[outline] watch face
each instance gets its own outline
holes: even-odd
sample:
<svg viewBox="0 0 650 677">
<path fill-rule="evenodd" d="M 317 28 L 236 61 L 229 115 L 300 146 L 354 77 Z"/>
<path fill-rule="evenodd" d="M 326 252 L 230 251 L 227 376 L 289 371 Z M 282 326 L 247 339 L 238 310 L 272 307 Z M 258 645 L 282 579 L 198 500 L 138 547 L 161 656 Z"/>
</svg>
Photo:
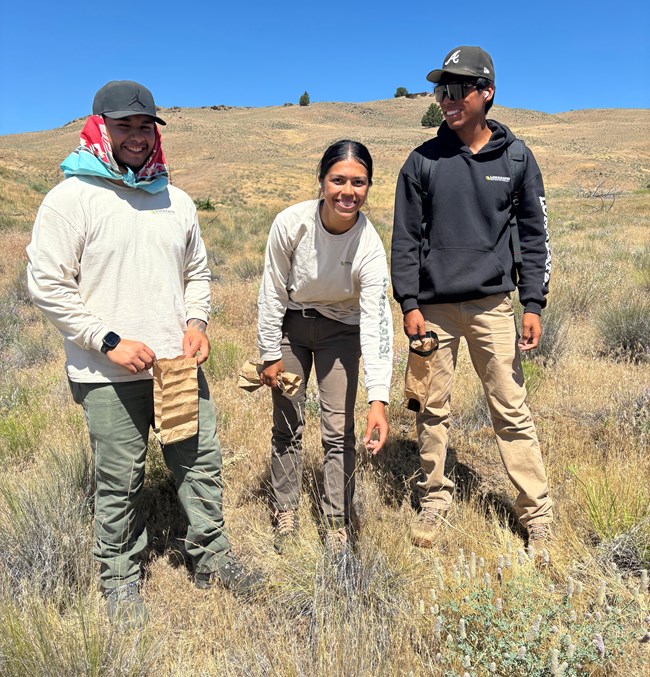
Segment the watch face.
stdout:
<svg viewBox="0 0 650 677">
<path fill-rule="evenodd" d="M 106 352 L 115 348 L 119 343 L 121 339 L 120 336 L 113 332 L 108 332 L 103 338 L 102 352 Z"/>
</svg>

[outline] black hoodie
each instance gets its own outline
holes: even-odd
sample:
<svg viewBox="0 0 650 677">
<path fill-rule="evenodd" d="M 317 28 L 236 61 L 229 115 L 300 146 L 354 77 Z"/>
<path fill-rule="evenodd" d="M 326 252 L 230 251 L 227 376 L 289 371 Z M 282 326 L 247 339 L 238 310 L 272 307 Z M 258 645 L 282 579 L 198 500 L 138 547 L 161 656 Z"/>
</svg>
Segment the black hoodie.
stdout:
<svg viewBox="0 0 650 677">
<path fill-rule="evenodd" d="M 402 168 L 397 183 L 392 241 L 391 272 L 394 296 L 406 313 L 422 304 L 455 302 L 482 298 L 492 294 L 514 291 L 516 285 L 525 311 L 539 314 L 545 305 L 551 266 L 544 190 L 540 170 L 530 150 L 526 148 L 525 167 L 517 211 L 522 263 L 516 270 L 510 243 L 509 222 L 512 201 L 511 172 L 506 149 L 516 138 L 505 125 L 487 120 L 492 135 L 488 143 L 475 155 L 444 122 L 439 128 L 437 137 L 428 141 L 413 151 Z M 423 186 L 429 173 L 429 186 Z M 430 159 L 436 160 L 431 172 Z"/>
</svg>

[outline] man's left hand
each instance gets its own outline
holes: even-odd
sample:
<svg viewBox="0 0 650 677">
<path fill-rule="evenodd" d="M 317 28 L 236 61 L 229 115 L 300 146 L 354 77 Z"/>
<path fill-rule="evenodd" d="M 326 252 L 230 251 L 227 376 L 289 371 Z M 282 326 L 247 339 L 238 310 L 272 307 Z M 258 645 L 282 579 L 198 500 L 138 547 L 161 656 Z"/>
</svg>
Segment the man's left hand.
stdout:
<svg viewBox="0 0 650 677">
<path fill-rule="evenodd" d="M 541 317 L 534 313 L 524 313 L 522 321 L 522 334 L 519 343 L 520 350 L 525 351 L 531 350 L 537 347 L 542 334 Z"/>
<path fill-rule="evenodd" d="M 206 333 L 199 328 L 190 326 L 184 333 L 182 345 L 184 356 L 188 358 L 197 356 L 197 364 L 202 364 L 207 360 L 210 349 L 210 344 Z"/>
</svg>

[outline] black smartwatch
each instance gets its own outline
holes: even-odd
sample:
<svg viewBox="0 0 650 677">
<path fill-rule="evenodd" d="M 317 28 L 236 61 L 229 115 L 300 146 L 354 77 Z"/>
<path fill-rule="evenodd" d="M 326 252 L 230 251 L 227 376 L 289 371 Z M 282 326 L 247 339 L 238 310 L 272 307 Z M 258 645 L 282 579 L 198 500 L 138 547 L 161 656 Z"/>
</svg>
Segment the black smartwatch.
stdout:
<svg viewBox="0 0 650 677">
<path fill-rule="evenodd" d="M 121 340 L 121 337 L 115 333 L 110 331 L 103 337 L 102 341 L 101 352 L 105 354 L 111 350 L 117 347 L 117 346 Z"/>
</svg>

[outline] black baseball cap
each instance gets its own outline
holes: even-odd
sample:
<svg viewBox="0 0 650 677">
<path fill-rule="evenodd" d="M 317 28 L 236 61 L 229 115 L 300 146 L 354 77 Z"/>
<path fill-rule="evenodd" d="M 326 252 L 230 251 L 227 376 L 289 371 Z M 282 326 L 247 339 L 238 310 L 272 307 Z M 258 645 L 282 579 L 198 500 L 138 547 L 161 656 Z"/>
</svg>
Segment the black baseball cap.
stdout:
<svg viewBox="0 0 650 677">
<path fill-rule="evenodd" d="M 166 122 L 156 115 L 156 108 L 152 94 L 149 89 L 136 82 L 124 80 L 122 81 L 112 81 L 103 86 L 95 95 L 92 111 L 94 115 L 102 115 L 114 119 L 118 119 L 138 114 L 150 116 L 161 125 L 166 125 Z"/>
<path fill-rule="evenodd" d="M 444 74 L 450 74 L 468 77 L 483 78 L 495 82 L 495 75 L 493 61 L 489 54 L 481 48 L 477 46 L 461 46 L 454 49 L 448 53 L 444 60 L 441 68 L 433 70 L 427 75 L 426 79 L 434 83 L 439 83 Z"/>
</svg>

